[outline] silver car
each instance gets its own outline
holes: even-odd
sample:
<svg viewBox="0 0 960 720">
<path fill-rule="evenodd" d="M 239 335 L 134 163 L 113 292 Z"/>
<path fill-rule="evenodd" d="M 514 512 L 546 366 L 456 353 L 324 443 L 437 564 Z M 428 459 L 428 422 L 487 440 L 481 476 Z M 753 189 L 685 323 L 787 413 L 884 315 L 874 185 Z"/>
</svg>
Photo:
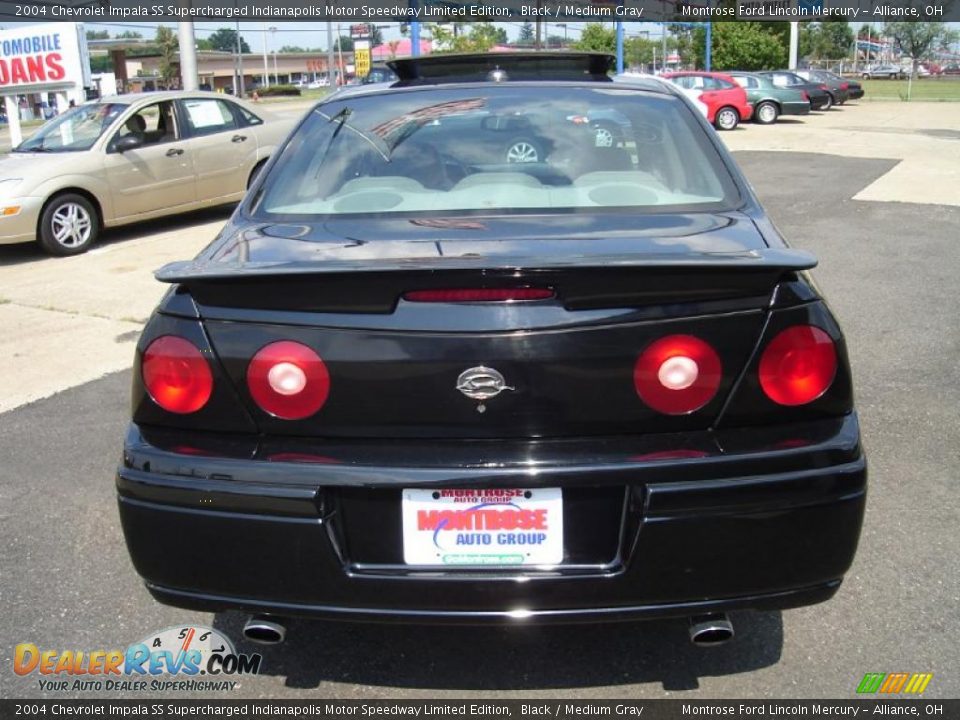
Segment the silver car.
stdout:
<svg viewBox="0 0 960 720">
<path fill-rule="evenodd" d="M 44 250 L 55 255 L 72 255 L 84 252 L 95 242 L 102 228 L 239 201 L 255 175 L 288 134 L 297 120 L 276 117 L 242 101 L 205 92 L 164 92 L 111 97 L 78 106 L 51 120 L 9 154 L 0 158 L 0 244 L 37 240 Z"/>
</svg>

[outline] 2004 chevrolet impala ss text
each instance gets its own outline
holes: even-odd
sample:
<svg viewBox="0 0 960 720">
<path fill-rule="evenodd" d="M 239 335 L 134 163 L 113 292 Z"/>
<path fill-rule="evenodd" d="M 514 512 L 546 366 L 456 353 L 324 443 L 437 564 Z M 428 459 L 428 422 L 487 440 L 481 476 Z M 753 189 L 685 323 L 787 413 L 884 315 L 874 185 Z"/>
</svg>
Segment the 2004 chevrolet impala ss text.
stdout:
<svg viewBox="0 0 960 720">
<path fill-rule="evenodd" d="M 395 60 L 396 82 L 341 90 L 314 107 L 277 153 L 215 241 L 193 261 L 169 264 L 156 277 L 172 286 L 143 331 L 134 368 L 132 417 L 117 478 L 122 525 L 134 564 L 158 601 L 199 610 L 242 609 L 254 614 L 245 630 L 251 640 L 280 641 L 289 616 L 459 623 L 611 620 L 691 616 L 691 639 L 702 645 L 732 638 L 727 610 L 788 608 L 824 601 L 836 592 L 854 556 L 864 509 L 866 473 L 843 333 L 807 273 L 816 260 L 786 245 L 707 122 L 676 88 L 652 78 L 613 83 L 606 54 L 504 55 Z M 601 117 L 620 128 L 613 142 L 596 130 Z"/>
</svg>

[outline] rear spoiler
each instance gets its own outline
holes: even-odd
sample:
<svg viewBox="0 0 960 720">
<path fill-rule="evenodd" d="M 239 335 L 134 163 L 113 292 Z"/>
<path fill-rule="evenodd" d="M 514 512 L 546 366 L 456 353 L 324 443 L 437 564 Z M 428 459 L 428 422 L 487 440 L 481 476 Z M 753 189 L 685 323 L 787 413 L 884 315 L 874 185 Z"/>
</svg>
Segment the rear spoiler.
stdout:
<svg viewBox="0 0 960 720">
<path fill-rule="evenodd" d="M 506 53 L 441 54 L 390 60 L 386 64 L 398 77 L 400 84 L 432 84 L 462 82 L 524 80 L 595 80 L 610 81 L 608 74 L 615 67 L 615 57 L 609 53 L 589 52 L 522 51 Z"/>
<path fill-rule="evenodd" d="M 815 256 L 805 251 L 791 248 L 767 248 L 734 252 L 670 253 L 659 254 L 540 256 L 501 256 L 493 258 L 462 256 L 436 256 L 411 258 L 355 259 L 330 259 L 321 261 L 271 262 L 244 262 L 230 263 L 213 260 L 184 261 L 167 264 L 155 272 L 156 279 L 162 282 L 193 285 L 207 281 L 225 281 L 335 274 L 458 271 L 510 271 L 525 270 L 550 271 L 604 269 L 692 272 L 756 272 L 769 275 L 797 272 L 813 268 L 818 264 Z"/>
</svg>

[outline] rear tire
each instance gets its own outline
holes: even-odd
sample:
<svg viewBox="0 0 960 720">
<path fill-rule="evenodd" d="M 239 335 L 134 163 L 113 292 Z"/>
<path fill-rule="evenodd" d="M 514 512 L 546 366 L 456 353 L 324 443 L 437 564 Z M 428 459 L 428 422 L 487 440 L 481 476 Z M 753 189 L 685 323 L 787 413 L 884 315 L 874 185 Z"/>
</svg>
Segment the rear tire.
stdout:
<svg viewBox="0 0 960 720">
<path fill-rule="evenodd" d="M 739 114 L 735 108 L 731 106 L 726 106 L 718 110 L 715 116 L 714 124 L 717 129 L 723 131 L 732 131 L 738 126 L 740 119 Z"/>
<path fill-rule="evenodd" d="M 822 106 L 821 111 L 827 111 L 831 109 L 835 103 L 834 97 L 831 93 L 827 93 L 827 99 L 826 103 Z"/>
<path fill-rule="evenodd" d="M 254 166 L 248 179 L 246 189 L 249 190 L 252 186 L 268 160 L 262 160 Z"/>
<path fill-rule="evenodd" d="M 42 249 L 49 254 L 56 256 L 70 256 L 86 252 L 98 238 L 100 231 L 99 216 L 95 207 L 85 196 L 72 193 L 67 193 L 55 197 L 48 202 L 41 215 L 39 226 L 38 241 Z"/>
<path fill-rule="evenodd" d="M 619 139 L 617 131 L 609 125 L 604 123 L 599 123 L 594 126 L 594 146 L 605 148 L 616 147 L 619 143 Z"/>
<path fill-rule="evenodd" d="M 774 124 L 778 119 L 780 112 L 776 104 L 768 101 L 763 101 L 754 109 L 754 119 L 756 123 L 764 125 Z"/>
<path fill-rule="evenodd" d="M 522 164 L 536 162 L 540 162 L 544 160 L 544 153 L 542 148 L 539 143 L 531 138 L 521 137 L 516 137 L 507 146 L 504 153 L 504 159 L 507 164 Z"/>
</svg>

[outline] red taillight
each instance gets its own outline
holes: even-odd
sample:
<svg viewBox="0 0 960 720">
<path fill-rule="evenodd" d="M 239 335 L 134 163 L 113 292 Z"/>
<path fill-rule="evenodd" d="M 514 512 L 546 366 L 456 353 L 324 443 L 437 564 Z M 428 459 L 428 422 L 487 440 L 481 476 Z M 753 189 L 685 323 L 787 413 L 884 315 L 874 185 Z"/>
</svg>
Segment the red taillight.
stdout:
<svg viewBox="0 0 960 720">
<path fill-rule="evenodd" d="M 837 367 L 837 357 L 835 343 L 825 331 L 817 327 L 806 325 L 798 325 L 783 330 L 771 341 L 764 351 L 759 366 L 759 380 L 764 393 L 772 400 L 780 405 L 795 406 L 806 404 L 822 396 L 833 382 Z"/>
<path fill-rule="evenodd" d="M 247 385 L 253 399 L 262 410 L 280 419 L 295 420 L 306 418 L 316 413 L 326 402 L 330 388 L 330 378 L 326 366 L 317 353 L 305 345 L 291 341 L 278 341 L 264 347 L 255 354 L 247 369 Z"/>
<path fill-rule="evenodd" d="M 719 387 L 722 375 L 721 359 L 709 344 L 698 338 L 688 335 L 671 335 L 655 341 L 644 350 L 636 362 L 634 370 L 634 382 L 636 391 L 642 400 L 653 409 L 665 414 L 676 415 L 689 414 L 705 406 L 715 395 Z"/>
<path fill-rule="evenodd" d="M 801 93 L 803 100 L 809 102 L 810 98 L 807 92 L 801 89 Z"/>
<path fill-rule="evenodd" d="M 536 288 L 522 287 L 520 288 L 479 288 L 441 289 L 408 291 L 402 295 L 405 300 L 415 302 L 430 302 L 447 303 L 470 302 L 503 302 L 530 301 L 550 299 L 555 296 L 554 290 L 547 288 Z"/>
<path fill-rule="evenodd" d="M 208 361 L 194 344 L 181 337 L 166 335 L 156 339 L 148 346 L 143 355 L 141 369 L 143 381 L 148 393 L 155 403 L 167 411 L 180 414 L 194 413 L 204 407 L 212 394 L 213 380 Z"/>
<path fill-rule="evenodd" d="M 847 82 L 842 82 L 840 85 L 840 89 L 843 90 L 848 90 L 849 88 L 849 83 Z"/>
</svg>

